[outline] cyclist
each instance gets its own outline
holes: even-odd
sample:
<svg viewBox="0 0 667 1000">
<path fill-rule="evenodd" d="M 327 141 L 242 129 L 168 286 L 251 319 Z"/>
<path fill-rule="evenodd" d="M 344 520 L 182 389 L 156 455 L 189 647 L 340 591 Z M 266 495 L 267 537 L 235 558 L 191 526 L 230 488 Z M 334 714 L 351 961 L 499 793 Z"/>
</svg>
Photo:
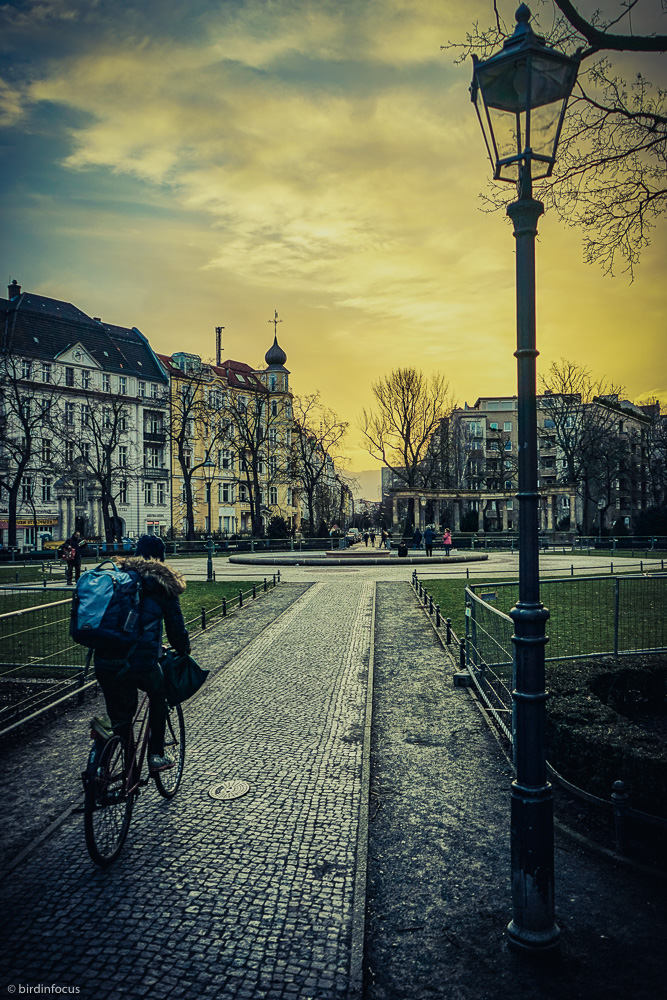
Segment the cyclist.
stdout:
<svg viewBox="0 0 667 1000">
<path fill-rule="evenodd" d="M 154 535 L 143 535 L 138 541 L 134 556 L 116 559 L 122 570 L 135 570 L 141 577 L 142 593 L 140 608 L 141 637 L 130 654 L 111 644 L 95 653 L 95 673 L 104 695 L 110 723 L 95 718 L 91 725 L 103 736 L 111 736 L 111 728 L 128 743 L 131 735 L 131 721 L 137 709 L 139 687 L 149 695 L 149 714 L 150 734 L 148 746 L 148 765 L 152 774 L 174 767 L 174 760 L 164 749 L 167 710 L 162 672 L 159 661 L 162 650 L 162 621 L 169 641 L 178 654 L 190 653 L 190 642 L 180 606 L 179 596 L 185 589 L 186 583 L 181 573 L 165 563 L 165 547 L 161 537 Z"/>
</svg>

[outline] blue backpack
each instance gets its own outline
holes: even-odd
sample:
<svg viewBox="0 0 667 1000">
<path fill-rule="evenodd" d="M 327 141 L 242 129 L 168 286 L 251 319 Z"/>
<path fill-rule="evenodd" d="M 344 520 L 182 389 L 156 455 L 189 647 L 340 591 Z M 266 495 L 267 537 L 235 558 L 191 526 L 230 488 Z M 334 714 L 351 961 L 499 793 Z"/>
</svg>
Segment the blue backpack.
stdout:
<svg viewBox="0 0 667 1000">
<path fill-rule="evenodd" d="M 103 650 L 106 645 L 113 643 L 115 647 L 125 646 L 125 655 L 130 653 L 140 637 L 141 631 L 140 625 L 141 577 L 135 570 L 123 571 L 112 560 L 106 560 L 94 568 L 84 573 L 77 582 L 72 604 L 70 627 L 70 634 L 74 641 L 95 650 Z"/>
</svg>

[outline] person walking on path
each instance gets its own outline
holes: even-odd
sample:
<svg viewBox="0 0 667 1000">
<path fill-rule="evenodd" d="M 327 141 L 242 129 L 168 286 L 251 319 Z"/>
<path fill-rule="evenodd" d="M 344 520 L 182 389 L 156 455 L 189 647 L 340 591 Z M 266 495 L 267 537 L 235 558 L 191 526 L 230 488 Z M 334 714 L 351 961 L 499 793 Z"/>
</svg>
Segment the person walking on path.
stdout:
<svg viewBox="0 0 667 1000">
<path fill-rule="evenodd" d="M 371 544 L 374 549 L 375 546 L 375 542 L 376 536 L 374 530 L 371 530 L 370 534 L 370 538 Z"/>
<path fill-rule="evenodd" d="M 179 598 L 187 586 L 181 573 L 165 563 L 165 544 L 158 535 L 144 535 L 138 540 L 135 555 L 118 560 L 121 570 L 137 573 L 141 579 L 142 594 L 139 612 L 141 629 L 140 638 L 134 650 L 127 656 L 125 648 L 110 645 L 95 653 L 95 674 L 104 695 L 107 711 L 113 730 L 124 739 L 129 739 L 131 722 L 137 708 L 138 688 L 149 694 L 149 715 L 150 733 L 148 746 L 149 768 L 153 774 L 174 767 L 173 757 L 165 753 L 164 744 L 167 712 L 163 676 L 159 661 L 162 651 L 162 621 L 170 643 L 181 656 L 190 652 L 189 635 L 184 622 Z"/>
<path fill-rule="evenodd" d="M 364 530 L 363 538 L 365 546 L 366 547 L 368 547 L 369 539 L 370 537 L 368 532 Z"/>
<path fill-rule="evenodd" d="M 64 544 L 62 550 L 62 556 L 66 561 L 66 584 L 71 586 L 73 573 L 74 573 L 75 582 L 79 580 L 81 572 L 82 556 L 82 551 L 87 545 L 86 539 L 82 539 L 79 531 L 75 531 L 71 537 Z"/>
<path fill-rule="evenodd" d="M 433 547 L 434 531 L 429 524 L 425 529 L 423 537 L 426 555 L 429 557 L 431 557 L 433 553 Z"/>
<path fill-rule="evenodd" d="M 443 535 L 443 545 L 445 549 L 445 555 L 448 556 L 450 555 L 450 551 L 452 544 L 452 539 L 450 529 L 446 528 Z"/>
<path fill-rule="evenodd" d="M 412 540 L 413 542 L 413 548 L 418 551 L 421 547 L 422 538 L 422 534 L 418 527 L 414 531 Z"/>
</svg>

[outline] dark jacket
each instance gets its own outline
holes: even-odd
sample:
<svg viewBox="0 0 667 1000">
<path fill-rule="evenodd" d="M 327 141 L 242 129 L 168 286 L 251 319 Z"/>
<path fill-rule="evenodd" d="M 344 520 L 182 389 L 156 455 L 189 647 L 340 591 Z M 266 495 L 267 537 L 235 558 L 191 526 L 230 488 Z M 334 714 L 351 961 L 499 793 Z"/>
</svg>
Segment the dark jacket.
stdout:
<svg viewBox="0 0 667 1000">
<path fill-rule="evenodd" d="M 131 556 L 117 561 L 122 570 L 138 572 L 142 583 L 142 594 L 140 608 L 140 623 L 142 631 L 138 644 L 127 659 L 132 666 L 139 666 L 156 662 L 162 653 L 162 625 L 163 619 L 169 644 L 179 653 L 189 653 L 190 643 L 178 597 L 185 590 L 186 582 L 181 573 L 169 565 L 158 560 Z M 105 657 L 115 660 L 112 649 L 105 650 Z"/>
</svg>

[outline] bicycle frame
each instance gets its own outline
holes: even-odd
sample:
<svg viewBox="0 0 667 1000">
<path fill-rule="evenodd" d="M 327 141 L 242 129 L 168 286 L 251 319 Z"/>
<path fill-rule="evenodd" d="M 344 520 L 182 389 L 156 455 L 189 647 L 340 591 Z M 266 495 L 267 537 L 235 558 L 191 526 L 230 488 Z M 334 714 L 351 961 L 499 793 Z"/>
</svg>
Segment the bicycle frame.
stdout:
<svg viewBox="0 0 667 1000">
<path fill-rule="evenodd" d="M 132 720 L 131 741 L 125 778 L 125 793 L 130 794 L 136 791 L 139 787 L 148 783 L 148 777 L 142 780 L 141 776 L 146 755 L 150 733 L 149 718 L 149 695 L 144 694 Z M 138 732 L 135 730 L 138 725 Z"/>
</svg>

